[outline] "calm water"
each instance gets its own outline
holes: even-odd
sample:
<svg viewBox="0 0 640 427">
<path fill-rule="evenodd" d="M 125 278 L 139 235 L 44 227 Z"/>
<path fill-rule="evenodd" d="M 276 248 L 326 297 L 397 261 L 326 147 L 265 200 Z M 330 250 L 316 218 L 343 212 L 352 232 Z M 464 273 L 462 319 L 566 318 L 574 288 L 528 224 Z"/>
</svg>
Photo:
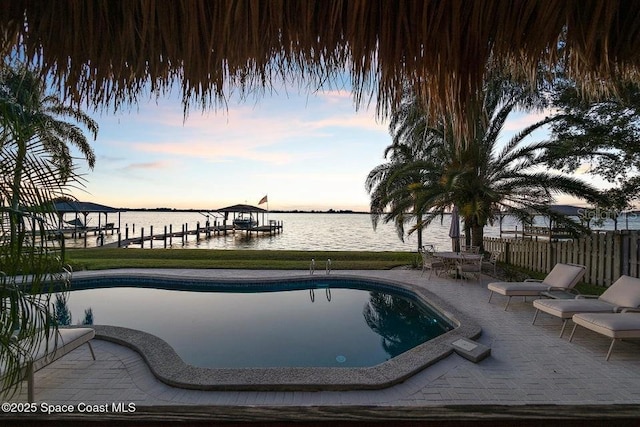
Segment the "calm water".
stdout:
<svg viewBox="0 0 640 427">
<path fill-rule="evenodd" d="M 284 229 L 282 233 L 274 236 L 262 235 L 247 237 L 243 232 L 197 241 L 195 236 L 188 236 L 187 241 L 183 244 L 180 239 L 173 239 L 172 248 L 232 249 L 291 250 L 415 251 L 417 247 L 417 236 L 413 234 L 400 241 L 393 224 L 380 224 L 374 231 L 369 214 L 287 213 L 270 213 L 264 220 L 283 221 Z M 125 227 L 129 227 L 129 237 L 139 236 L 143 227 L 145 235 L 149 235 L 152 225 L 154 234 L 161 234 L 166 226 L 172 225 L 174 231 L 180 231 L 183 224 L 188 224 L 188 229 L 194 229 L 199 221 L 203 227 L 207 220 L 205 216 L 196 212 L 131 212 L 121 212 L 120 226 L 123 239 L 125 235 Z M 423 244 L 433 244 L 439 249 L 445 250 L 451 248 L 451 240 L 448 235 L 450 224 L 450 216 L 446 215 L 442 220 L 433 222 L 423 233 Z M 618 228 L 640 229 L 640 219 L 637 215 L 619 220 Z M 513 219 L 506 217 L 503 223 L 503 230 L 521 229 L 521 225 Z M 485 236 L 499 237 L 499 225 L 485 227 Z M 85 242 L 81 239 L 75 240 L 67 239 L 68 247 L 82 247 Z M 98 215 L 89 215 L 87 225 L 98 226 Z M 96 246 L 96 237 L 90 234 L 86 242 L 88 246 Z M 107 233 L 105 243 L 116 242 L 118 236 Z M 110 214 L 107 222 L 114 222 L 118 225 L 118 214 Z M 613 222 L 608 220 L 599 229 L 613 229 Z M 165 244 L 161 241 L 153 241 L 154 248 L 163 248 Z M 546 225 L 545 220 L 541 218 L 538 225 Z M 73 220 L 72 215 L 66 215 L 65 220 Z M 103 215 L 100 224 L 106 223 Z M 146 242 L 145 247 L 150 247 L 150 243 Z"/>
<path fill-rule="evenodd" d="M 68 306 L 76 323 L 82 319 L 86 308 L 91 307 L 95 324 L 121 326 L 144 331 L 160 337 L 173 347 L 185 362 L 196 366 L 218 368 L 275 367 L 355 367 L 374 366 L 452 329 L 451 324 L 424 305 L 398 295 L 380 291 L 344 288 L 326 288 L 264 292 L 197 292 L 125 287 L 118 288 L 78 290 L 70 292 Z"/>
</svg>

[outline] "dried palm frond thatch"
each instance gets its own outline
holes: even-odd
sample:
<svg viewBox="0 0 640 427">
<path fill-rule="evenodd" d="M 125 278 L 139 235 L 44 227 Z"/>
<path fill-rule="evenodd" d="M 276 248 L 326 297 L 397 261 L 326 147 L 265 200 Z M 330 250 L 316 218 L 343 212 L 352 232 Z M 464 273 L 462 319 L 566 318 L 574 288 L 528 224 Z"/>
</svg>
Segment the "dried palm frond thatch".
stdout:
<svg viewBox="0 0 640 427">
<path fill-rule="evenodd" d="M 0 54 L 12 53 L 35 60 L 62 85 L 68 98 L 102 106 L 135 101 L 143 90 L 161 91 L 180 81 L 186 107 L 195 103 L 205 108 L 223 102 L 232 87 L 247 93 L 268 88 L 275 78 L 318 86 L 328 78 L 348 71 L 357 104 L 375 97 L 380 115 L 385 115 L 398 103 L 407 84 L 420 96 L 428 99 L 431 112 L 453 114 L 465 129 L 466 105 L 481 84 L 489 60 L 532 82 L 539 62 L 553 64 L 558 58 L 558 45 L 562 39 L 569 73 L 581 82 L 588 92 L 602 91 L 613 78 L 636 76 L 640 61 L 640 2 L 608 0 L 483 0 L 405 0 L 185 0 L 73 1 L 11 0 L 0 6 Z"/>
</svg>

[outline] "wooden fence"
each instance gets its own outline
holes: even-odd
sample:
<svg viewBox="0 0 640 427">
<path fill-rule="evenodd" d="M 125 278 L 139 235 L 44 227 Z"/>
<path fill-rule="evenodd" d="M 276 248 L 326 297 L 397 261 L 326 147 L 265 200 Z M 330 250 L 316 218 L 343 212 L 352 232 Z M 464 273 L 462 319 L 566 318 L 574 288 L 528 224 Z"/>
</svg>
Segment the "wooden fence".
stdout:
<svg viewBox="0 0 640 427">
<path fill-rule="evenodd" d="M 640 232 L 636 230 L 618 231 L 594 232 L 590 235 L 579 239 L 557 241 L 526 239 L 484 237 L 484 247 L 486 251 L 502 251 L 499 260 L 512 265 L 544 273 L 550 271 L 557 262 L 583 264 L 586 268 L 584 282 L 602 286 L 608 286 L 616 280 L 622 274 L 640 278 Z"/>
</svg>

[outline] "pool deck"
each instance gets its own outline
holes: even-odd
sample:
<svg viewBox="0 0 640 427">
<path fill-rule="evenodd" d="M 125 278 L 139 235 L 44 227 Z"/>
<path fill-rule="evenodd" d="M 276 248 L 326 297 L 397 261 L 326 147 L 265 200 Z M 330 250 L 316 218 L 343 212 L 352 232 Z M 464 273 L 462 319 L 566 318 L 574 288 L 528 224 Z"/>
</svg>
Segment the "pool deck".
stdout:
<svg viewBox="0 0 640 427">
<path fill-rule="evenodd" d="M 492 355 L 476 364 L 454 353 L 400 384 L 380 390 L 333 391 L 207 391 L 176 388 L 159 381 L 151 372 L 141 356 L 130 348 L 98 339 L 92 341 L 97 360 L 93 360 L 85 344 L 35 374 L 37 404 L 73 404 L 75 414 L 54 413 L 48 420 L 86 420 L 114 419 L 127 420 L 182 419 L 235 422 L 263 420 L 280 421 L 342 421 L 391 420 L 409 422 L 419 420 L 484 420 L 489 423 L 514 419 L 520 422 L 542 420 L 567 422 L 588 419 L 615 422 L 619 425 L 640 425 L 640 342 L 623 342 L 616 344 L 610 361 L 604 361 L 610 339 L 579 327 L 572 343 L 568 342 L 568 333 L 559 339 L 560 319 L 541 314 L 532 326 L 534 310 L 530 301 L 513 300 L 508 311 L 504 311 L 506 298 L 496 294 L 488 304 L 489 292 L 485 286 L 492 278 L 483 275 L 482 286 L 475 281 L 461 281 L 433 276 L 430 280 L 418 270 L 398 269 L 387 271 L 338 271 L 334 273 L 403 282 L 425 288 L 472 318 L 483 330 L 478 342 L 491 348 Z M 216 270 L 155 270 L 156 273 L 186 277 L 205 276 L 222 279 L 255 279 L 300 276 L 302 271 Z M 93 405 L 104 412 L 95 414 L 79 413 L 79 403 Z M 29 416 L 2 413 L 0 422 L 20 421 Z M 117 413 L 114 407 L 120 404 L 134 404 L 135 412 Z M 26 402 L 26 386 L 10 401 Z M 79 271 L 78 275 L 93 274 Z M 31 415 L 33 420 L 43 416 Z"/>
</svg>

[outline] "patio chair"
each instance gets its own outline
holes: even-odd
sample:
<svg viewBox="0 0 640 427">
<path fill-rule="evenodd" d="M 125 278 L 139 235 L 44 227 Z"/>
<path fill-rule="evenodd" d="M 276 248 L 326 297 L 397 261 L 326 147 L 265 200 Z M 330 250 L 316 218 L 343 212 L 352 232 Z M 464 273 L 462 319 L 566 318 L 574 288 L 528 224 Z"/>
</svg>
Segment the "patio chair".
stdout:
<svg viewBox="0 0 640 427">
<path fill-rule="evenodd" d="M 457 264 L 456 268 L 457 272 L 457 276 L 464 279 L 467 274 L 473 274 L 477 279 L 478 283 L 481 283 L 482 262 L 482 258 L 477 256 L 473 257 L 469 257 L 463 253 L 461 261 Z"/>
<path fill-rule="evenodd" d="M 558 263 L 553 268 L 542 281 L 534 279 L 528 279 L 523 282 L 493 282 L 488 284 L 488 288 L 491 292 L 489 298 L 490 303 L 494 292 L 509 297 L 504 311 L 508 309 L 512 296 L 523 296 L 526 302 L 526 296 L 539 296 L 544 292 L 559 291 L 565 295 L 576 291 L 572 290 L 585 273 L 585 267 L 581 265 Z"/>
<path fill-rule="evenodd" d="M 605 361 L 609 359 L 615 343 L 623 339 L 636 339 L 640 338 L 640 310 L 634 309 L 625 309 L 620 313 L 583 313 L 575 314 L 572 318 L 574 326 L 569 339 L 570 343 L 572 341 L 577 327 L 579 325 L 597 333 L 604 335 L 612 339 Z"/>
<path fill-rule="evenodd" d="M 421 251 L 422 259 L 422 274 L 424 274 L 425 270 L 429 268 L 430 272 L 427 280 L 430 280 L 432 274 L 435 270 L 438 277 L 444 270 L 445 266 L 442 260 L 435 256 L 432 247 L 423 247 Z"/>
<path fill-rule="evenodd" d="M 578 295 L 573 299 L 542 299 L 533 301 L 533 305 L 536 309 L 532 323 L 535 323 L 538 313 L 542 311 L 553 316 L 559 317 L 563 320 L 560 337 L 562 337 L 568 320 L 572 318 L 575 314 L 588 313 L 612 313 L 619 312 L 626 308 L 636 308 L 640 307 L 640 279 L 622 275 L 618 280 L 616 280 L 601 296 Z"/>
<path fill-rule="evenodd" d="M 35 391 L 34 380 L 34 373 L 80 346 L 86 343 L 89 347 L 93 360 L 96 359 L 90 340 L 94 338 L 96 332 L 91 328 L 59 328 L 56 336 L 49 337 L 47 341 L 40 342 L 35 351 L 24 360 L 24 373 L 28 388 L 28 400 L 31 404 L 34 400 Z M 4 364 L 0 364 L 0 379 L 4 376 L 6 372 Z"/>
<path fill-rule="evenodd" d="M 460 247 L 461 251 L 462 252 L 466 252 L 475 254 L 479 254 L 480 250 L 480 247 L 478 246 L 466 246 L 464 245 Z"/>
<path fill-rule="evenodd" d="M 496 273 L 497 267 L 497 263 L 498 259 L 502 252 L 500 251 L 492 251 L 491 250 L 489 259 L 483 263 L 490 265 L 489 266 L 493 271 L 494 276 Z"/>
</svg>

